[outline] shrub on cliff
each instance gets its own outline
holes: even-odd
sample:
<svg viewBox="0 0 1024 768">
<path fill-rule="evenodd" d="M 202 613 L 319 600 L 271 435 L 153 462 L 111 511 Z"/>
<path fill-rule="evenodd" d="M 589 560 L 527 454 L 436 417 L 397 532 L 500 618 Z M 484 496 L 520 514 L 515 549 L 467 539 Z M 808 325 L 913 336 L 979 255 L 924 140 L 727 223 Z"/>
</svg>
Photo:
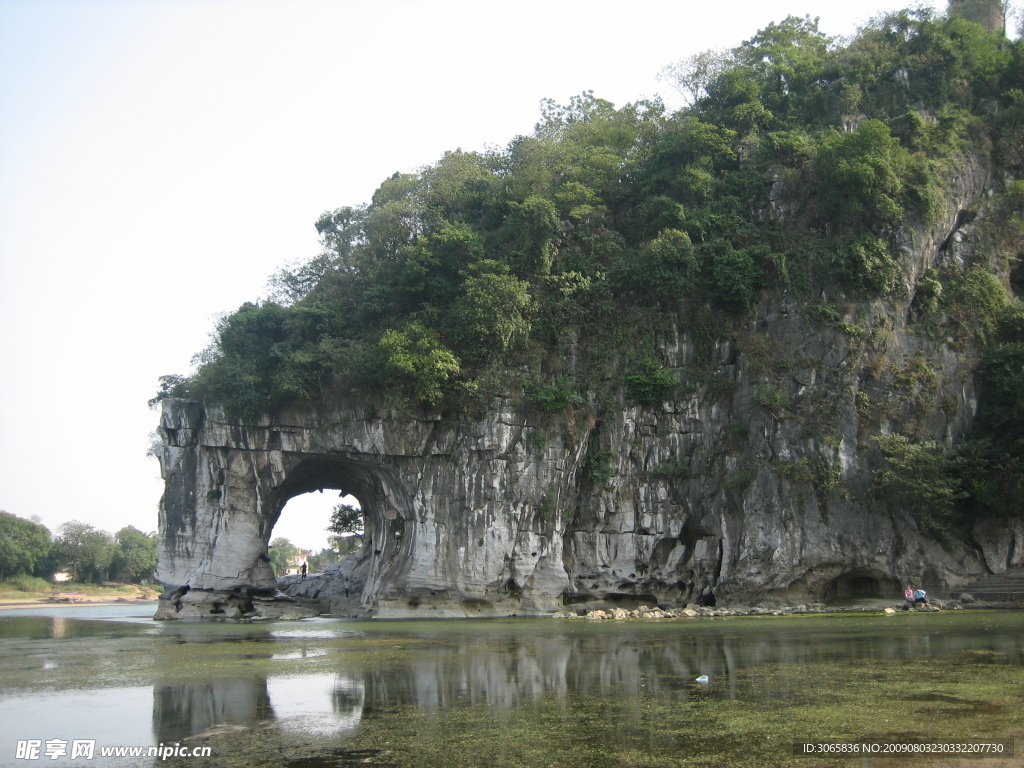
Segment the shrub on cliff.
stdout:
<svg viewBox="0 0 1024 768">
<path fill-rule="evenodd" d="M 388 329 L 369 356 L 366 374 L 392 402 L 437 405 L 441 401 L 447 381 L 460 370 L 459 361 L 452 352 L 443 345 L 435 332 L 415 321 L 402 330 Z"/>
<path fill-rule="evenodd" d="M 638 366 L 638 370 L 626 377 L 626 387 L 629 400 L 637 405 L 652 406 L 660 405 L 673 398 L 679 387 L 678 383 L 669 371 L 665 370 L 654 360 L 648 359 L 641 362 Z"/>
<path fill-rule="evenodd" d="M 886 465 L 875 473 L 875 482 L 885 496 L 913 512 L 924 529 L 934 534 L 943 535 L 949 531 L 959 502 L 969 496 L 964 489 L 961 474 L 965 466 L 965 460 L 957 451 L 929 440 L 917 443 L 898 433 L 876 437 L 876 442 L 886 460 Z"/>
<path fill-rule="evenodd" d="M 979 365 L 978 378 L 982 393 L 972 439 L 983 470 L 971 477 L 973 505 L 980 511 L 990 515 L 1024 514 L 1024 303 L 1013 302 L 1003 306 Z"/>
<path fill-rule="evenodd" d="M 911 153 L 901 145 L 885 123 L 878 120 L 864 120 L 854 132 L 833 132 L 823 137 L 814 161 L 818 185 L 816 189 L 820 215 L 824 221 L 857 230 L 883 233 L 890 232 L 902 222 L 907 201 L 906 187 L 914 165 Z"/>
<path fill-rule="evenodd" d="M 531 329 L 529 315 L 532 305 L 528 283 L 508 274 L 508 266 L 495 262 L 482 262 L 477 265 L 477 274 L 467 277 L 461 287 L 461 294 L 452 302 L 450 316 L 453 337 L 466 358 L 474 360 L 485 360 L 496 354 L 502 354 L 522 344 L 529 336 Z"/>
</svg>

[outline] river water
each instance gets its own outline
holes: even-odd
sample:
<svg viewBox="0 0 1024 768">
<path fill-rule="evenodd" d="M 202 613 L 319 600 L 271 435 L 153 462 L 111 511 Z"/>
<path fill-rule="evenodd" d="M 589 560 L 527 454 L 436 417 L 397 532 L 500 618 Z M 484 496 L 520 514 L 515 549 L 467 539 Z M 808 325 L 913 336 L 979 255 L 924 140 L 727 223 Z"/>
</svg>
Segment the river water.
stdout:
<svg viewBox="0 0 1024 768">
<path fill-rule="evenodd" d="M 1024 765 L 1024 612 L 970 611 L 884 615 L 841 614 L 806 616 L 596 622 L 575 620 L 367 621 L 322 619 L 254 624 L 153 622 L 150 605 L 75 607 L 0 612 L 0 768 L 31 765 L 78 766 L 188 765 L 311 768 L 356 765 L 429 766 L 488 766 L 891 765 L 851 754 L 803 755 L 801 744 L 837 744 L 1000 741 L 999 765 Z M 170 747 L 209 747 L 211 757 L 100 758 L 100 747 Z M 74 741 L 95 742 L 94 758 L 70 755 Z M 37 759 L 27 752 L 33 739 L 41 745 Z"/>
</svg>

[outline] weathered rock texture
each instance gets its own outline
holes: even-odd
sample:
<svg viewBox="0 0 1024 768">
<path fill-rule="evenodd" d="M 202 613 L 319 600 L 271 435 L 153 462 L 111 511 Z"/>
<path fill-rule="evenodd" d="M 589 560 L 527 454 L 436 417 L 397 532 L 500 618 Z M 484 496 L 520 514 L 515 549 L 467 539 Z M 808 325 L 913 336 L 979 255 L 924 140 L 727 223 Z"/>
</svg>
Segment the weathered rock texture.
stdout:
<svg viewBox="0 0 1024 768">
<path fill-rule="evenodd" d="M 984 213 L 971 219 L 988 183 L 987 169 L 968 162 L 948 186 L 948 210 L 935 228 L 906 229 L 902 260 L 905 293 L 899 300 L 860 304 L 827 297 L 842 319 L 809 313 L 807 303 L 785 294 L 760 303 L 744 327 L 715 344 L 698 344 L 684 325 L 660 338 L 660 354 L 688 394 L 654 409 L 629 406 L 623 396 L 555 417 L 538 414 L 514 397 L 496 399 L 483 416 L 382 412 L 358 401 L 284 410 L 256 427 L 229 423 L 218 408 L 180 399 L 164 401 L 160 429 L 166 490 L 161 506 L 158 580 L 172 588 L 189 586 L 193 607 L 203 592 L 273 594 L 277 585 L 266 554 L 273 527 L 290 497 L 326 489 L 357 496 L 365 513 L 364 548 L 331 575 L 298 584 L 294 592 L 318 600 L 322 610 L 383 616 L 545 613 L 576 603 L 716 604 L 772 597 L 818 599 L 857 593 L 899 593 L 904 583 L 924 584 L 931 592 L 955 589 L 981 573 L 1002 571 L 1024 561 L 1024 525 L 977 525 L 967 541 L 935 542 L 907 511 L 876 495 L 872 476 L 882 460 L 872 436 L 892 430 L 948 443 L 963 437 L 978 406 L 973 379 L 974 351 L 948 318 L 928 333 L 917 327 L 912 307 L 917 281 L 928 268 L 963 269 L 972 261 L 973 231 L 984 225 Z M 165 600 L 163 616 L 181 615 L 171 600 Z M 563 363 L 571 374 L 574 358 L 570 350 Z"/>
<path fill-rule="evenodd" d="M 960 16 L 970 21 L 980 24 L 990 33 L 998 33 L 1005 34 L 1006 15 L 1003 0 L 950 0 L 947 11 L 950 16 Z"/>
</svg>

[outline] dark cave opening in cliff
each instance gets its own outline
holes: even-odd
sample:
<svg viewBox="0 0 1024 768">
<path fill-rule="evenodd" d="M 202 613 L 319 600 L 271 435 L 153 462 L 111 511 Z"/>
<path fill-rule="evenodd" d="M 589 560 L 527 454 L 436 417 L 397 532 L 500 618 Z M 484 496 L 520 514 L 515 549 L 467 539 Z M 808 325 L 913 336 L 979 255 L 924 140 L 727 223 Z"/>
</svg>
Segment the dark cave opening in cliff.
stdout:
<svg viewBox="0 0 1024 768">
<path fill-rule="evenodd" d="M 1018 260 L 1009 272 L 1009 281 L 1012 292 L 1018 298 L 1024 298 L 1024 254 L 1018 255 Z"/>
<path fill-rule="evenodd" d="M 876 569 L 868 568 L 859 568 L 844 573 L 831 580 L 825 587 L 823 599 L 828 600 L 836 600 L 866 598 L 881 598 L 899 595 L 901 589 L 900 584 Z"/>
</svg>

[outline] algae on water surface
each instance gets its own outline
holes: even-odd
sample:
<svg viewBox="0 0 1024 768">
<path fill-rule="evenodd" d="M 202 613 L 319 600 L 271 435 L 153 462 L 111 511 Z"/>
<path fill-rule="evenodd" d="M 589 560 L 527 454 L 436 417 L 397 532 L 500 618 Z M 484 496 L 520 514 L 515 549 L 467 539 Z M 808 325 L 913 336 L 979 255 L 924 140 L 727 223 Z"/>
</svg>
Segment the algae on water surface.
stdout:
<svg viewBox="0 0 1024 768">
<path fill-rule="evenodd" d="M 1024 733 L 1024 613 L 978 611 L 892 616 L 763 617 L 602 623 L 543 620 L 392 622 L 321 621 L 250 625 L 225 623 L 163 624 L 43 618 L 0 620 L 1 708 L 12 738 L 64 738 L 57 724 L 33 737 L 67 696 L 88 694 L 96 705 L 108 703 L 151 701 L 135 741 L 210 746 L 218 766 L 340 766 L 344 765 L 439 766 L 783 766 L 846 765 L 852 762 L 796 756 L 797 743 L 842 740 L 1008 739 Z M 77 715 L 62 708 L 62 723 L 73 723 Z"/>
</svg>

